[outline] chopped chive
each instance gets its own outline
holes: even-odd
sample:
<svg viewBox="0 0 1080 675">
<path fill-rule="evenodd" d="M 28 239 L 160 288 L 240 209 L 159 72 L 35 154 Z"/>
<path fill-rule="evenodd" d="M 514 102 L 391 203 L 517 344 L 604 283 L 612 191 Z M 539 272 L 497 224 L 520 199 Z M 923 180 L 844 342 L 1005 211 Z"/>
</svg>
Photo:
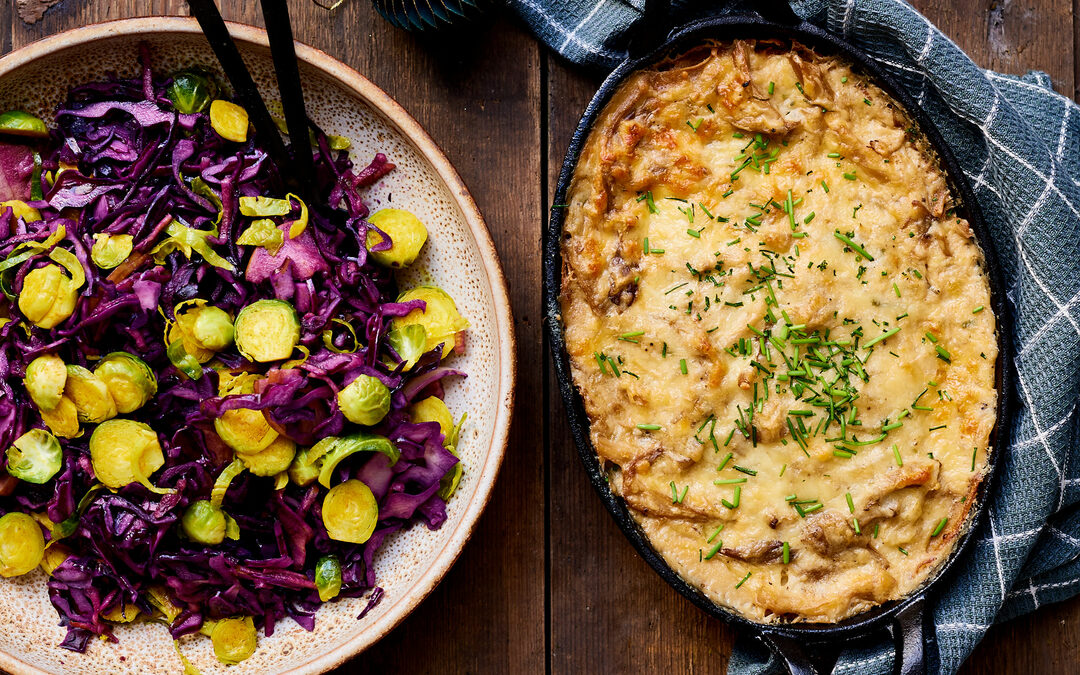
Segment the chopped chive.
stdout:
<svg viewBox="0 0 1080 675">
<path fill-rule="evenodd" d="M 652 431 L 658 430 L 662 429 L 662 426 L 657 424 L 637 424 L 636 427 L 641 430 Z"/>
<path fill-rule="evenodd" d="M 606 358 L 601 356 L 601 354 L 597 352 L 594 352 L 594 355 L 597 362 L 600 370 L 602 374 L 607 375 L 608 373 L 605 364 Z"/>
<path fill-rule="evenodd" d="M 846 500 L 850 513 L 854 514 L 855 510 L 852 496 L 850 492 L 845 494 Z"/>
<path fill-rule="evenodd" d="M 724 524 L 720 524 L 712 534 L 707 538 L 706 543 L 711 543 L 724 528 Z"/>
<path fill-rule="evenodd" d="M 898 545 L 897 549 L 898 547 L 899 552 L 906 556 L 909 555 L 907 549 L 906 551 L 903 547 L 899 547 Z"/>
<path fill-rule="evenodd" d="M 723 544 L 723 540 L 718 540 L 716 544 L 708 551 L 704 557 L 708 560 L 715 556 L 718 551 L 722 548 Z"/>
<path fill-rule="evenodd" d="M 714 485 L 734 485 L 746 483 L 748 479 L 744 477 L 738 477 L 740 478 L 722 479 L 718 479 L 713 481 Z"/>
<path fill-rule="evenodd" d="M 771 95 L 774 93 L 775 83 L 772 81 L 770 81 L 768 87 L 768 94 Z"/>
<path fill-rule="evenodd" d="M 722 470 L 733 457 L 733 453 L 729 452 L 720 463 L 717 468 L 718 471 Z M 732 431 L 734 432 L 734 428 Z"/>
<path fill-rule="evenodd" d="M 900 331 L 900 327 L 895 327 L 872 338 L 862 345 L 864 348 L 868 348 L 894 335 Z"/>
<path fill-rule="evenodd" d="M 815 212 L 811 212 L 811 213 L 807 215 L 804 219 L 804 224 L 808 224 L 814 219 L 816 214 Z"/>
<path fill-rule="evenodd" d="M 896 462 L 899 467 L 903 467 L 903 461 L 899 450 L 897 444 L 893 444 L 892 449 L 894 456 Z"/>
<path fill-rule="evenodd" d="M 619 340 L 635 343 L 640 342 L 634 338 L 644 335 L 644 331 L 633 331 L 631 332 L 624 333 L 616 337 Z"/>
<path fill-rule="evenodd" d="M 756 476 L 758 471 L 743 467 L 739 465 L 733 465 L 733 469 L 752 476 Z"/>
<path fill-rule="evenodd" d="M 680 359 L 680 369 L 681 373 L 685 375 L 688 374 L 686 359 L 684 358 L 685 359 Z"/>
<path fill-rule="evenodd" d="M 924 334 L 932 343 L 936 343 L 938 342 L 938 338 L 932 333 L 928 331 Z"/>
<path fill-rule="evenodd" d="M 687 234 L 695 238 L 700 238 L 701 234 L 700 231 L 693 230 L 688 228 L 686 231 Z"/>
<path fill-rule="evenodd" d="M 854 251 L 869 261 L 873 261 L 874 257 L 867 252 L 865 248 L 858 244 L 850 237 L 842 233 L 838 231 L 834 231 L 834 236 L 845 244 Z"/>
<path fill-rule="evenodd" d="M 971 468 L 972 473 L 975 469 L 976 458 L 978 447 L 977 449 L 977 446 L 973 448 L 971 467 Z"/>
<path fill-rule="evenodd" d="M 843 177 L 848 180 L 854 181 L 857 177 L 855 172 L 853 170 L 852 172 L 848 172 L 843 174 Z"/>
<path fill-rule="evenodd" d="M 939 358 L 947 363 L 951 363 L 951 355 L 944 347 L 940 345 L 935 345 L 935 349 Z"/>
<path fill-rule="evenodd" d="M 984 310 L 984 306 L 980 305 L 973 309 L 972 314 L 977 314 Z"/>
<path fill-rule="evenodd" d="M 782 547 L 782 564 L 789 564 L 790 560 L 790 550 L 789 543 L 785 540 Z"/>
<path fill-rule="evenodd" d="M 737 589 L 743 585 L 750 577 L 752 575 L 752 571 L 748 572 L 747 572 L 746 576 L 741 579 L 735 586 L 736 590 Z"/>
<path fill-rule="evenodd" d="M 826 194 L 830 193 L 829 192 L 829 188 L 825 180 L 821 180 L 821 184 Z"/>
<path fill-rule="evenodd" d="M 949 519 L 948 517 L 943 517 L 939 522 L 931 534 L 931 538 L 938 536 L 942 532 L 946 525 Z"/>
<path fill-rule="evenodd" d="M 853 517 L 853 523 L 854 529 L 856 534 L 861 534 L 861 529 L 857 517 Z"/>
<path fill-rule="evenodd" d="M 932 431 L 940 429 L 945 428 L 948 426 L 944 424 L 936 426 L 934 426 L 929 428 L 928 431 Z"/>
<path fill-rule="evenodd" d="M 650 250 L 649 242 L 649 238 L 645 236 L 643 244 L 643 255 L 648 255 Z"/>
<path fill-rule="evenodd" d="M 901 293 L 896 283 L 895 282 L 892 284 L 894 292 L 897 298 L 901 298 Z"/>
<path fill-rule="evenodd" d="M 779 475 L 781 477 L 783 476 L 786 470 L 787 465 L 785 462 L 782 467 L 780 472 Z"/>
<path fill-rule="evenodd" d="M 677 489 L 675 484 L 673 480 L 669 484 L 671 489 L 672 495 L 672 504 L 678 503 L 678 498 Z"/>
</svg>

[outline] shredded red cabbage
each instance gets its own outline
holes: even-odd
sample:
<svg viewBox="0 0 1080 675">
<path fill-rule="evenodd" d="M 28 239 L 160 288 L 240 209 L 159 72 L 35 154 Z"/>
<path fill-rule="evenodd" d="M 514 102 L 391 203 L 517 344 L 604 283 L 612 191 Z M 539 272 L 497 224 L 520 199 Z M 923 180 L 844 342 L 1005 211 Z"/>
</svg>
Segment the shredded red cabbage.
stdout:
<svg viewBox="0 0 1080 675">
<path fill-rule="evenodd" d="M 107 352 L 126 351 L 144 358 L 158 376 L 158 396 L 128 417 L 148 424 L 158 433 L 167 463 L 154 476 L 154 485 L 176 491 L 159 496 L 136 482 L 116 491 L 90 489 L 96 483 L 89 452 L 90 426 L 78 438 L 62 439 L 63 470 L 42 486 L 18 481 L 0 469 L 0 514 L 15 511 L 43 513 L 53 522 L 75 524 L 61 544 L 72 553 L 49 576 L 49 596 L 69 634 L 61 646 L 83 652 L 92 636 L 115 638 L 105 616 L 123 603 L 154 615 L 147 590 L 163 586 L 180 612 L 169 626 L 174 637 L 197 631 L 206 620 L 246 614 L 269 636 L 280 619 L 289 616 L 310 631 L 319 605 L 314 568 L 317 558 L 334 553 L 342 562 L 341 597 L 371 596 L 364 613 L 382 596 L 373 568 L 373 556 L 388 535 L 417 521 L 436 529 L 446 520 L 446 504 L 439 494 L 440 482 L 457 463 L 437 423 L 414 423 L 405 408 L 422 392 L 441 394 L 440 379 L 460 372 L 441 367 L 438 349 L 427 354 L 409 371 L 386 342 L 391 319 L 423 306 L 423 302 L 396 303 L 397 289 L 390 271 L 367 261 L 364 190 L 395 167 L 382 153 L 357 170 L 345 150 L 332 150 L 325 134 L 316 132 L 315 168 L 318 194 L 309 207 L 309 225 L 301 236 L 286 240 L 278 253 L 237 244 L 240 197 L 286 194 L 283 176 L 252 134 L 244 144 L 225 141 L 211 129 L 207 113 L 179 114 L 166 94 L 171 79 L 152 76 L 145 52 L 142 78 L 109 80 L 75 87 L 57 111 L 51 137 L 36 146 L 0 142 L 0 199 L 22 199 L 41 212 L 42 220 L 27 222 L 7 207 L 0 212 L 0 261 L 22 243 L 43 241 L 63 223 L 67 234 L 60 244 L 79 260 L 87 278 L 73 314 L 50 331 L 31 325 L 13 301 L 29 269 L 48 257 L 45 253 L 4 271 L 0 283 L 9 296 L 9 321 L 0 328 L 0 448 L 43 423 L 21 382 L 27 365 L 37 356 L 55 352 L 67 363 L 90 367 Z M 243 473 L 230 485 L 222 508 L 239 524 L 240 538 L 209 547 L 180 535 L 179 519 L 191 502 L 209 497 L 212 484 L 233 456 L 213 432 L 213 420 L 227 409 L 262 409 L 275 429 L 303 446 L 344 431 L 349 424 L 337 406 L 336 393 L 359 374 L 375 376 L 393 391 L 391 411 L 373 431 L 390 439 L 402 454 L 396 463 L 379 453 L 356 454 L 337 466 L 334 483 L 357 477 L 370 487 L 379 504 L 378 528 L 364 545 L 331 540 L 321 520 L 322 485 L 274 487 L 274 479 Z M 198 298 L 235 315 L 247 304 L 266 297 L 290 301 L 300 317 L 301 343 L 311 354 L 304 362 L 287 368 L 273 367 L 253 394 L 219 397 L 217 371 L 208 367 L 199 379 L 186 378 L 167 358 L 162 332 L 177 303 Z M 235 271 L 174 251 L 157 264 L 149 253 L 167 237 L 166 227 L 177 220 L 200 230 L 219 229 L 209 244 Z M 134 252 L 115 270 L 102 270 L 89 259 L 95 233 L 132 235 Z M 339 343 L 341 321 L 353 327 L 360 348 L 350 354 L 326 347 L 323 333 L 330 329 Z M 41 196 L 32 200 L 33 151 L 40 153 Z M 245 362 L 233 346 L 216 356 L 230 368 Z"/>
</svg>

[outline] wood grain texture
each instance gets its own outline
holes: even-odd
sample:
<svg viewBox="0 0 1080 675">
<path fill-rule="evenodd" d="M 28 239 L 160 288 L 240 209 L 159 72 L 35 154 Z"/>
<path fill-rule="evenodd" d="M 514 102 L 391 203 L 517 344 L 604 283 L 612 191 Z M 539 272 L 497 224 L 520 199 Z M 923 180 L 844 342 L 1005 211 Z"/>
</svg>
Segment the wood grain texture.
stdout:
<svg viewBox="0 0 1080 675">
<path fill-rule="evenodd" d="M 724 672 L 734 632 L 701 612 L 672 590 L 634 553 L 589 486 L 570 438 L 541 335 L 539 245 L 541 226 L 567 142 L 600 79 L 577 72 L 544 51 L 513 21 L 502 17 L 449 40 L 418 39 L 389 27 L 365 0 L 350 0 L 330 15 L 307 0 L 290 1 L 296 38 L 319 48 L 360 71 L 393 96 L 421 122 L 457 167 L 486 217 L 508 279 L 518 334 L 519 379 L 518 404 L 507 458 L 490 505 L 468 547 L 438 589 L 406 621 L 379 644 L 337 671 L 338 675 L 366 672 L 441 673 L 655 673 Z M 1049 72 L 1058 90 L 1077 96 L 1080 71 L 1080 0 L 914 0 L 914 4 L 984 66 L 1018 74 L 1033 68 Z M 992 629 L 964 669 L 963 673 L 1080 673 L 1080 598 Z M 0 4 L 0 53 L 5 53 L 41 37 L 98 21 L 134 16 L 188 13 L 182 0 L 64 0 L 34 26 L 19 21 L 10 2 Z M 257 0 L 221 0 L 225 18 L 261 25 Z"/>
</svg>

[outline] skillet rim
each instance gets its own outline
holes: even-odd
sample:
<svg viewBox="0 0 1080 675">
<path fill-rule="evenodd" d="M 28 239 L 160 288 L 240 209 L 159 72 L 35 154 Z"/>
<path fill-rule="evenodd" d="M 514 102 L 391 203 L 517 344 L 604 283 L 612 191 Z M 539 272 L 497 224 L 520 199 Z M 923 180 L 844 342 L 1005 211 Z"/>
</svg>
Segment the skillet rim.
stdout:
<svg viewBox="0 0 1080 675">
<path fill-rule="evenodd" d="M 964 558 L 988 508 L 1001 453 L 1008 451 L 1007 441 L 1012 419 L 1012 314 L 1007 303 L 1001 268 L 978 202 L 962 168 L 930 118 L 903 89 L 862 50 L 803 20 L 791 26 L 749 14 L 733 14 L 696 20 L 673 29 L 661 43 L 641 56 L 630 55 L 606 77 L 584 112 L 573 135 L 559 173 L 553 204 L 563 204 L 583 147 L 599 115 L 620 85 L 634 72 L 709 39 L 729 40 L 737 37 L 760 39 L 778 38 L 803 43 L 817 50 L 842 56 L 896 100 L 934 149 L 982 250 L 997 324 L 998 354 L 995 361 L 996 419 L 990 438 L 986 471 L 976 491 L 975 506 L 969 511 L 964 530 L 947 559 L 923 585 L 902 598 L 874 607 L 837 623 L 792 623 L 770 624 L 755 622 L 709 599 L 705 594 L 678 575 L 654 549 L 622 499 L 611 491 L 589 434 L 590 426 L 581 395 L 573 381 L 565 341 L 560 302 L 562 275 L 561 235 L 566 216 L 565 208 L 552 207 L 542 240 L 544 326 L 572 436 L 589 479 L 605 507 L 635 549 L 664 581 L 709 615 L 754 633 L 819 642 L 827 640 L 851 641 L 862 638 L 896 620 L 907 609 L 924 601 L 932 589 L 951 578 L 958 559 Z"/>
</svg>

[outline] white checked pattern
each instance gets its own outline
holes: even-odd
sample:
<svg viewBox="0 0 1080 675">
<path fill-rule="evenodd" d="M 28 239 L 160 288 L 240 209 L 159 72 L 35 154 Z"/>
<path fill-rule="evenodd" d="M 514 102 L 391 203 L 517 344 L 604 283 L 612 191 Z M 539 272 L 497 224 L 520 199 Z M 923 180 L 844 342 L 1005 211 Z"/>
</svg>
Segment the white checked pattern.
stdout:
<svg viewBox="0 0 1080 675">
<path fill-rule="evenodd" d="M 1076 405 L 1080 394 L 1080 217 L 1080 107 L 1052 91 L 1047 75 L 1033 72 L 1022 78 L 981 70 L 931 24 L 902 0 L 791 0 L 798 14 L 863 48 L 906 87 L 935 122 L 962 163 L 986 217 L 1001 267 L 1009 276 L 1008 296 L 1013 308 L 1016 413 L 1007 448 L 1000 448 L 998 480 L 992 502 L 963 567 L 937 600 L 933 611 L 943 673 L 954 673 L 991 624 L 1080 593 L 1080 419 Z M 573 62 L 611 68 L 626 55 L 607 47 L 640 16 L 641 0 L 509 0 L 547 44 Z M 845 651 L 834 672 L 882 675 L 893 670 L 893 643 L 884 637 L 879 643 Z M 760 651 L 738 648 L 728 668 L 740 674 L 775 672 L 776 664 L 760 659 Z M 676 18 L 692 19 L 729 3 L 700 0 L 673 0 Z"/>
</svg>

